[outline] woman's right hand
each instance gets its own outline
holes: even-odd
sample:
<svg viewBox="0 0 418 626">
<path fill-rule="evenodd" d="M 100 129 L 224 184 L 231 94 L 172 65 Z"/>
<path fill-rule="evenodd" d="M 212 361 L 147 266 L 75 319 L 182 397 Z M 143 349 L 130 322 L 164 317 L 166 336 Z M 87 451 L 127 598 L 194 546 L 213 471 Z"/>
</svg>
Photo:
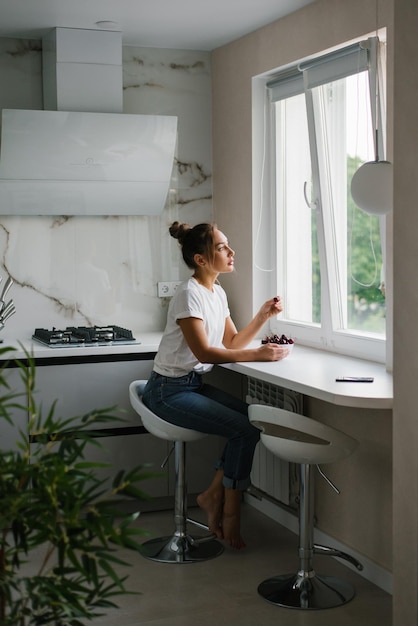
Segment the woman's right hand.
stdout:
<svg viewBox="0 0 418 626">
<path fill-rule="evenodd" d="M 285 344 L 267 343 L 261 345 L 257 350 L 258 361 L 277 361 L 281 360 L 286 357 L 289 353 L 289 347 Z"/>
</svg>

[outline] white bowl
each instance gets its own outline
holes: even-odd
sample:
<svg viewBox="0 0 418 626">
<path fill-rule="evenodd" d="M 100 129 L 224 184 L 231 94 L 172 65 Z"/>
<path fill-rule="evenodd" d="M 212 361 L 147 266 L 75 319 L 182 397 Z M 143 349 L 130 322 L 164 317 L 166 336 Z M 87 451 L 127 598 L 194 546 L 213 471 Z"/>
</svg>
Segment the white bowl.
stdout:
<svg viewBox="0 0 418 626">
<path fill-rule="evenodd" d="M 291 353 L 294 345 L 296 344 L 292 343 L 284 343 L 272 342 L 270 342 L 275 344 L 273 345 L 278 345 L 281 347 L 287 348 L 289 350 L 289 354 L 286 356 L 290 356 Z M 271 343 L 264 340 L 269 338 L 267 336 L 262 342 L 262 344 Z"/>
<path fill-rule="evenodd" d="M 277 344 L 280 346 L 288 349 L 289 351 L 288 355 L 286 356 L 290 356 L 291 353 L 293 349 L 294 345 L 294 343 L 292 344 Z"/>
</svg>

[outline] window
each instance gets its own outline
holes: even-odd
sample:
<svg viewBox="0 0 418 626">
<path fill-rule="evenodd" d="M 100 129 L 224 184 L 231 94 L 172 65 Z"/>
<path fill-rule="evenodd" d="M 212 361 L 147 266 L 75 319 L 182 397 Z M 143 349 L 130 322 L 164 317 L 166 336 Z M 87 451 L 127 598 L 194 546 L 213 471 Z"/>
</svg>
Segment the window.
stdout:
<svg viewBox="0 0 418 626">
<path fill-rule="evenodd" d="M 268 98 L 266 122 L 267 149 L 266 168 L 271 173 L 267 178 L 271 192 L 270 203 L 274 208 L 269 217 L 275 256 L 270 262 L 270 287 L 283 296 L 285 310 L 271 325 L 272 332 L 286 334 L 306 344 L 377 360 L 385 359 L 384 218 L 367 215 L 354 204 L 350 191 L 351 178 L 360 164 L 375 159 L 376 122 L 382 124 L 379 90 L 376 95 L 378 39 L 373 38 L 309 61 L 269 78 L 266 84 Z M 383 145 L 378 152 L 383 155 Z"/>
</svg>

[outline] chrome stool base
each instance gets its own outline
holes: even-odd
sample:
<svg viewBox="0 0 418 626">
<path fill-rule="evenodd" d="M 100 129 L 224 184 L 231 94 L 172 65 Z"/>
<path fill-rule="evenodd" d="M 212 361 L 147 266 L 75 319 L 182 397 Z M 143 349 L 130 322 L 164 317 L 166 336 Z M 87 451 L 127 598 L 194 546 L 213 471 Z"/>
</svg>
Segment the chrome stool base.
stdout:
<svg viewBox="0 0 418 626">
<path fill-rule="evenodd" d="M 216 540 L 210 537 L 200 537 L 194 538 L 190 535 L 184 536 L 178 536 L 174 535 L 150 540 L 142 544 L 141 549 L 141 553 L 145 558 L 159 562 L 168 563 L 190 563 L 204 561 L 219 556 L 224 550 L 223 546 Z"/>
<path fill-rule="evenodd" d="M 173 442 L 175 474 L 174 497 L 174 530 L 172 535 L 149 540 L 141 545 L 140 554 L 148 559 L 164 563 L 188 563 L 199 562 L 214 558 L 222 554 L 224 549 L 214 533 L 194 538 L 186 532 L 189 523 L 209 532 L 208 526 L 188 517 L 187 512 L 186 457 L 186 443 L 200 439 L 206 436 L 204 433 L 176 426 L 160 418 L 144 405 L 142 396 L 147 380 L 140 380 L 131 382 L 129 389 L 131 405 L 140 416 L 145 427 L 149 432 L 162 439 Z M 161 466 L 164 467 L 171 453 L 171 451 Z"/>
<path fill-rule="evenodd" d="M 282 607 L 307 610 L 308 609 L 316 610 L 337 607 L 349 602 L 355 596 L 355 590 L 350 584 L 337 578 L 326 576 L 315 575 L 306 577 L 299 574 L 294 575 L 282 575 L 270 578 L 262 582 L 258 588 L 258 593 L 267 601 Z"/>
<path fill-rule="evenodd" d="M 313 471 L 317 466 L 320 473 L 337 492 L 336 488 L 319 467 L 319 463 L 331 463 L 346 457 L 354 451 L 358 444 L 356 440 L 341 432 L 307 417 L 275 407 L 253 404 L 249 408 L 249 420 L 262 430 L 261 440 L 273 454 L 289 462 L 298 464 L 300 472 L 299 495 L 299 547 L 298 551 L 299 565 L 296 574 L 280 575 L 264 580 L 258 587 L 258 593 L 269 602 L 286 608 L 307 610 L 324 609 L 341 606 L 352 600 L 355 594 L 354 586 L 338 578 L 317 575 L 313 567 L 313 554 L 335 556 L 347 560 L 360 570 L 364 567 L 353 557 L 346 553 L 336 549 L 314 544 L 314 496 L 315 492 Z"/>
</svg>

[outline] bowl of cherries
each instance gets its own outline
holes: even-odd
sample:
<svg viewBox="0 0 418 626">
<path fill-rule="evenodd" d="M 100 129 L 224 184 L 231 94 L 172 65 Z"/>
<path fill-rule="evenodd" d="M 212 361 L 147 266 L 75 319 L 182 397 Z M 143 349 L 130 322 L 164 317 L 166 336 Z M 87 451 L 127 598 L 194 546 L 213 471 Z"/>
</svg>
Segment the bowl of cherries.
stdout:
<svg viewBox="0 0 418 626">
<path fill-rule="evenodd" d="M 273 343 L 285 346 L 289 351 L 289 355 L 291 352 L 295 342 L 292 338 L 288 338 L 285 334 L 280 335 L 276 334 L 271 335 L 266 335 L 261 341 L 262 344 Z"/>
</svg>

